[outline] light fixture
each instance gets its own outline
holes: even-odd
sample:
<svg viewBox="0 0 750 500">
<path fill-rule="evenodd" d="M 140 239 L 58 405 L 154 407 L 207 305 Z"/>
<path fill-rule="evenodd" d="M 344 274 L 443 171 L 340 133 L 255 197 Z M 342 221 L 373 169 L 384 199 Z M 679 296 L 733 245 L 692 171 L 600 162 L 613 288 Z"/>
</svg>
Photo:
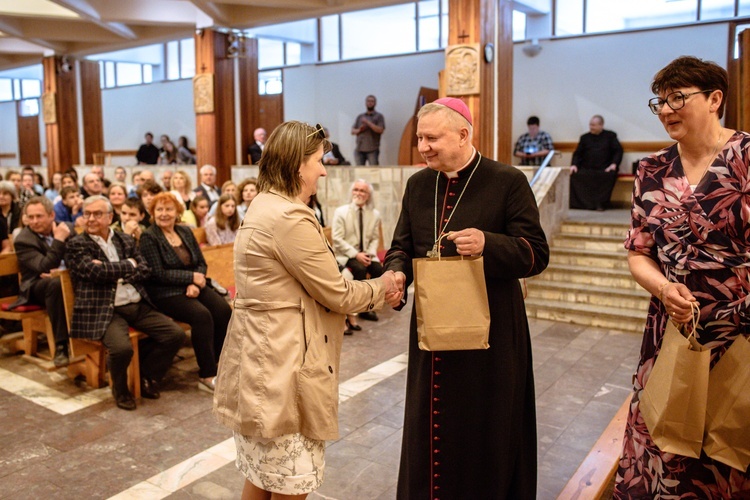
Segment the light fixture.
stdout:
<svg viewBox="0 0 750 500">
<path fill-rule="evenodd" d="M 532 39 L 530 43 L 523 46 L 522 50 L 526 56 L 530 57 L 534 57 L 538 55 L 542 51 L 542 47 L 539 43 L 538 39 Z"/>
<path fill-rule="evenodd" d="M 227 58 L 242 58 L 247 57 L 246 36 L 242 31 L 230 31 L 227 36 Z"/>
</svg>

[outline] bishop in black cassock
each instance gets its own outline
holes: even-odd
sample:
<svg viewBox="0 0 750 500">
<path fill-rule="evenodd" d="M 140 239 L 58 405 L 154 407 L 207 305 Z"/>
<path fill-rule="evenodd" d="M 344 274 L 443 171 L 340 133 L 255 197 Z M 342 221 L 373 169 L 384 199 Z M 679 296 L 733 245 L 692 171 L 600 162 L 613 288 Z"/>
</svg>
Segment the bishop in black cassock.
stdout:
<svg viewBox="0 0 750 500">
<path fill-rule="evenodd" d="M 402 273 L 407 285 L 412 281 L 412 259 L 426 256 L 441 232 L 454 232 L 443 240 L 442 255 L 483 255 L 491 321 L 488 350 L 426 352 L 418 348 L 415 310 L 411 319 L 405 415 L 398 487 L 398 499 L 532 499 L 536 497 L 537 463 L 535 403 L 531 344 L 520 278 L 536 275 L 546 268 L 550 252 L 539 219 L 537 204 L 525 174 L 514 168 L 482 157 L 471 145 L 471 116 L 467 107 L 459 99 L 445 98 L 421 108 L 417 130 L 419 149 L 429 167 L 413 175 L 407 182 L 401 212 L 384 268 Z"/>
</svg>

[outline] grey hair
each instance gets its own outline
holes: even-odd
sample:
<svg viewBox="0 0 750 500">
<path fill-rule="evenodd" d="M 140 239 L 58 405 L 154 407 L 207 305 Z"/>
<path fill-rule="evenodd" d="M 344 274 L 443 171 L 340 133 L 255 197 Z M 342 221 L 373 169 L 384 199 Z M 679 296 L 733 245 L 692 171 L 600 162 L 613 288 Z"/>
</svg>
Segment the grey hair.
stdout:
<svg viewBox="0 0 750 500">
<path fill-rule="evenodd" d="M 369 208 L 373 208 L 374 204 L 373 196 L 374 192 L 374 188 L 370 183 L 365 180 L 360 178 L 355 180 L 352 184 L 350 188 L 350 194 L 353 190 L 356 183 L 364 183 L 367 187 L 369 192 L 369 196 L 367 201 L 365 205 Z"/>
<path fill-rule="evenodd" d="M 12 181 L 0 181 L 0 192 L 7 192 L 11 194 L 13 198 L 13 200 L 16 200 L 18 195 L 15 186 Z"/>
<path fill-rule="evenodd" d="M 417 114 L 418 119 L 426 115 L 436 113 L 443 113 L 447 121 L 458 130 L 462 127 L 466 127 L 468 130 L 468 138 L 470 143 L 473 137 L 473 126 L 459 113 L 444 105 L 435 102 L 426 104 L 420 108 Z"/>
<path fill-rule="evenodd" d="M 54 213 L 54 207 L 52 201 L 45 196 L 34 196 L 27 201 L 23 208 L 23 213 L 26 214 L 27 208 L 32 205 L 37 204 L 42 205 L 48 215 Z"/>
<path fill-rule="evenodd" d="M 100 201 L 104 201 L 107 206 L 107 213 L 113 213 L 113 208 L 108 198 L 102 195 L 93 195 L 84 199 L 83 204 L 83 210 L 95 202 Z"/>
<path fill-rule="evenodd" d="M 210 164 L 206 164 L 201 167 L 199 172 L 202 174 L 204 171 L 204 170 L 208 169 L 210 170 L 215 174 L 217 173 L 217 169 L 212 165 Z"/>
</svg>

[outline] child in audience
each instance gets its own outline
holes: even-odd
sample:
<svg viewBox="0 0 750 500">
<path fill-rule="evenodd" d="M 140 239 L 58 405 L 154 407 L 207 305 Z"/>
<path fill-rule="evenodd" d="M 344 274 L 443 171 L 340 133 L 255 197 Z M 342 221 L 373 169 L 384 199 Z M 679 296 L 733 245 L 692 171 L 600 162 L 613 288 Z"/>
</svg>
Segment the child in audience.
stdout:
<svg viewBox="0 0 750 500">
<path fill-rule="evenodd" d="M 209 210 L 209 199 L 202 195 L 197 195 L 190 204 L 190 209 L 184 211 L 181 219 L 182 222 L 191 227 L 205 227 L 205 219 Z"/>
<path fill-rule="evenodd" d="M 234 242 L 240 223 L 236 208 L 236 202 L 233 194 L 223 194 L 214 206 L 218 207 L 214 216 L 210 218 L 206 224 L 206 237 L 209 246 L 214 246 Z"/>
<path fill-rule="evenodd" d="M 130 198 L 125 200 L 121 208 L 120 222 L 114 223 L 110 226 L 114 231 L 120 231 L 133 237 L 138 241 L 142 233 L 147 227 L 140 223 L 144 220 L 147 212 L 141 200 L 136 198 Z"/>
<path fill-rule="evenodd" d="M 74 223 L 77 227 L 84 227 L 85 221 L 81 218 L 83 201 L 79 188 L 77 186 L 65 185 L 60 192 L 61 200 L 54 204 L 55 220 L 57 223 L 66 222 Z"/>
</svg>

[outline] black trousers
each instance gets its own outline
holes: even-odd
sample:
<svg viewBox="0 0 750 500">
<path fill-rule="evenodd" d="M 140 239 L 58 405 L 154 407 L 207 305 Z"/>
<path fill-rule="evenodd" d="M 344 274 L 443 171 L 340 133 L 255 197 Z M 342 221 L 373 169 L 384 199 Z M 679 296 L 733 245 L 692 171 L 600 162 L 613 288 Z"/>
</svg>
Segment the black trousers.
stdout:
<svg viewBox="0 0 750 500">
<path fill-rule="evenodd" d="M 44 306 L 50 318 L 56 344 L 68 346 L 68 329 L 65 314 L 65 310 L 61 287 L 60 278 L 44 278 L 39 280 L 31 286 L 29 298 L 31 303 Z"/>
<path fill-rule="evenodd" d="M 347 261 L 346 265 L 352 273 L 354 280 L 366 280 L 368 271 L 371 278 L 375 278 L 380 277 L 383 273 L 383 268 L 381 262 L 371 261 L 370 265 L 366 267 L 354 258 Z"/>
<path fill-rule="evenodd" d="M 127 393 L 127 369 L 134 354 L 129 337 L 129 326 L 146 334 L 148 338 L 139 344 L 141 377 L 159 382 L 164 377 L 180 347 L 184 344 L 186 337 L 185 332 L 171 319 L 143 302 L 115 307 L 113 317 L 105 332 L 102 341 L 108 351 L 108 361 L 113 390 L 116 395 Z"/>
<path fill-rule="evenodd" d="M 166 314 L 178 321 L 188 323 L 191 327 L 191 339 L 199 369 L 199 376 L 203 378 L 214 377 L 217 373 L 217 365 L 221 352 L 232 312 L 231 308 L 227 301 L 213 289 L 207 286 L 201 289 L 198 298 L 190 298 L 184 295 L 180 295 L 164 298 L 156 301 L 156 306 Z"/>
</svg>

